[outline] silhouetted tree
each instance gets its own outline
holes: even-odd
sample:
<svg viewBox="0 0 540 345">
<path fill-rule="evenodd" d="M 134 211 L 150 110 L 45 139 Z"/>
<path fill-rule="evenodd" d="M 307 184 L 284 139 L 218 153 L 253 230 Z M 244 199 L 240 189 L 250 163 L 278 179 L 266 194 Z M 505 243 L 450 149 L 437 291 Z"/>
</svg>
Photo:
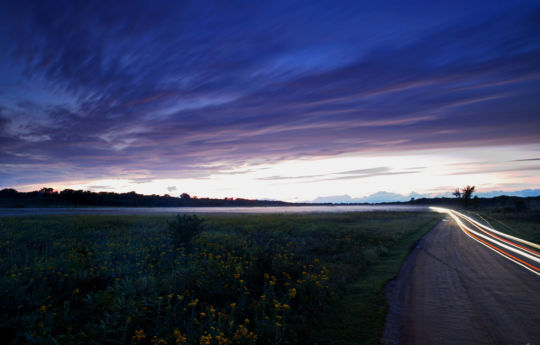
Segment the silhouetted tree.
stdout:
<svg viewBox="0 0 540 345">
<path fill-rule="evenodd" d="M 68 189 L 59 192 L 51 188 L 44 187 L 41 190 L 28 192 L 19 192 L 14 189 L 8 188 L 0 190 L 0 205 L 4 207 L 41 206 L 76 206 L 80 205 L 97 206 L 138 206 L 157 207 L 172 206 L 176 207 L 187 206 L 248 206 L 289 205 L 289 203 L 278 201 L 235 199 L 231 198 L 226 200 L 220 199 L 200 198 L 184 193 L 178 197 L 172 197 L 169 195 L 160 196 L 155 194 L 151 195 L 144 195 L 133 192 L 125 193 L 103 192 L 96 192 Z"/>
<path fill-rule="evenodd" d="M 17 196 L 18 193 L 17 190 L 10 188 L 6 188 L 1 190 L 0 191 L 0 196 L 3 197 L 13 197 Z"/>
<path fill-rule="evenodd" d="M 475 190 L 475 186 L 473 186 L 467 185 L 467 186 L 461 189 L 461 192 L 458 187 L 453 193 L 453 194 L 456 198 L 460 198 L 463 205 L 463 207 L 467 207 L 472 196 Z"/>
<path fill-rule="evenodd" d="M 39 192 L 43 194 L 52 194 L 54 193 L 54 189 L 53 188 L 43 187 Z"/>
<path fill-rule="evenodd" d="M 462 189 L 462 198 L 466 200 L 467 200 L 471 199 L 472 195 L 473 194 L 475 190 L 475 186 L 473 186 L 467 185 L 466 187 Z"/>
</svg>

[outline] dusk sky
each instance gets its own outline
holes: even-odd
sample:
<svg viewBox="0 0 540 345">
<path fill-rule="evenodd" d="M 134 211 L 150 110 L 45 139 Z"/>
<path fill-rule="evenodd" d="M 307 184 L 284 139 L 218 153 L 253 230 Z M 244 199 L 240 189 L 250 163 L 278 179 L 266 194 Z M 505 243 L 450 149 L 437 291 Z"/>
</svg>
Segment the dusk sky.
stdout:
<svg viewBox="0 0 540 345">
<path fill-rule="evenodd" d="M 437 195 L 471 183 L 481 192 L 540 189 L 540 2 L 536 1 L 397 1 L 279 1 L 251 1 L 148 1 L 142 2 L 4 1 L 0 13 L 0 185 L 25 191 L 46 187 L 177 195 L 183 192 L 204 197 L 238 197 L 300 201 L 339 195 L 361 198 L 377 192 Z"/>
</svg>

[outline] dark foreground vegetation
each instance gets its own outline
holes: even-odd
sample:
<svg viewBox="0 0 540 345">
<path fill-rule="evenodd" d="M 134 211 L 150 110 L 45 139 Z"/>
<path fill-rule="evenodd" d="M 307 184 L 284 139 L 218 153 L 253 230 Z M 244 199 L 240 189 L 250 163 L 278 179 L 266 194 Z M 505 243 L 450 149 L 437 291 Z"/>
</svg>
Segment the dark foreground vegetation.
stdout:
<svg viewBox="0 0 540 345">
<path fill-rule="evenodd" d="M 292 215 L 213 216 L 203 219 L 191 216 L 174 217 L 76 216 L 0 217 L 0 243 L 1 295 L 0 336 L 4 344 L 312 344 L 345 343 L 352 340 L 358 343 L 375 343 L 384 321 L 384 283 L 396 273 L 409 247 L 438 221 L 442 215 L 431 213 L 372 212 L 336 214 Z"/>
</svg>

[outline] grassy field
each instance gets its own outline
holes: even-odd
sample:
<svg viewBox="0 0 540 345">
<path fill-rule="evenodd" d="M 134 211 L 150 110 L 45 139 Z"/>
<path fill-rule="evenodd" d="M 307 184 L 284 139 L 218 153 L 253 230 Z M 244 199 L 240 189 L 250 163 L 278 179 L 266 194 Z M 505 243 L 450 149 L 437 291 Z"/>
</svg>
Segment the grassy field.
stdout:
<svg viewBox="0 0 540 345">
<path fill-rule="evenodd" d="M 0 241 L 1 295 L 0 336 L 6 344 L 288 344 L 375 343 L 384 321 L 384 283 L 397 273 L 401 262 L 410 246 L 442 217 L 434 213 L 372 212 L 365 213 L 290 215 L 205 216 L 204 230 L 190 242 L 179 242 L 168 223 L 174 224 L 173 217 L 81 216 L 0 217 Z"/>
</svg>

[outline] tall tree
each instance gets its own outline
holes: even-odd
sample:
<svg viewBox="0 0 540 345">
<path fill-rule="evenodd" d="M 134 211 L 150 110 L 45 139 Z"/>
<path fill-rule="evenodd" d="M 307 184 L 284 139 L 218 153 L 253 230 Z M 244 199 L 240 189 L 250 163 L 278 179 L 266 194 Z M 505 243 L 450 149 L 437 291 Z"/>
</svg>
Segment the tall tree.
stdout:
<svg viewBox="0 0 540 345">
<path fill-rule="evenodd" d="M 472 195 L 473 194 L 475 190 L 475 186 L 473 186 L 467 185 L 466 187 L 462 189 L 462 198 L 466 200 L 467 200 L 471 199 Z"/>
</svg>

